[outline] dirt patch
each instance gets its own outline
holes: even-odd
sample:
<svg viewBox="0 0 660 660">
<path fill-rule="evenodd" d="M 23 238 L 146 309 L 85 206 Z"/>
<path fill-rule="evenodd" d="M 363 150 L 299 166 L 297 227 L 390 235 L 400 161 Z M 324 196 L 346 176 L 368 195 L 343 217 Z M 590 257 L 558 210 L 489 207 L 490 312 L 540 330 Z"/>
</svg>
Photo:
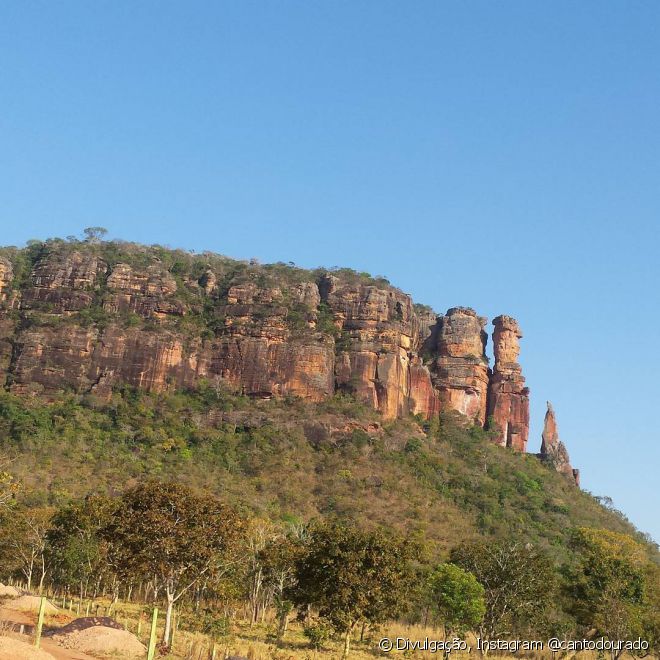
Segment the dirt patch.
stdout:
<svg viewBox="0 0 660 660">
<path fill-rule="evenodd" d="M 12 586 L 8 586 L 0 583 L 0 597 L 16 597 L 20 595 L 19 590 Z"/>
<path fill-rule="evenodd" d="M 86 617 L 75 621 L 54 633 L 51 638 L 64 648 L 77 650 L 97 656 L 117 656 L 123 658 L 142 658 L 146 652 L 146 648 L 134 634 L 115 626 L 116 622 L 111 619 L 113 627 L 92 623 L 99 618 Z"/>
<path fill-rule="evenodd" d="M 40 606 L 41 598 L 37 596 L 24 595 L 10 602 L 10 607 L 11 609 L 22 612 L 38 612 Z M 47 600 L 45 608 L 45 614 L 57 614 L 58 610 L 54 605 Z"/>
<path fill-rule="evenodd" d="M 100 626 L 120 630 L 124 630 L 124 627 L 112 618 L 110 617 L 81 617 L 74 620 L 68 624 L 50 633 L 50 635 L 63 635 L 80 630 L 84 630 L 91 627 Z"/>
<path fill-rule="evenodd" d="M 30 643 L 7 637 L 0 637 L 0 659 L 5 660 L 55 660 L 53 655 L 41 649 L 37 649 Z"/>
</svg>

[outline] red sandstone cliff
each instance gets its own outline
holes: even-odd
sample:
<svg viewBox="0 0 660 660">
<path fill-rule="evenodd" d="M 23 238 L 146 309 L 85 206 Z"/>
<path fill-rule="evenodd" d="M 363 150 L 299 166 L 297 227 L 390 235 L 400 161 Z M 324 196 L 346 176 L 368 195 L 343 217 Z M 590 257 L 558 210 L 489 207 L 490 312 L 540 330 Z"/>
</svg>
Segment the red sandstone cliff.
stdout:
<svg viewBox="0 0 660 660">
<path fill-rule="evenodd" d="M 516 320 L 508 316 L 497 316 L 493 321 L 494 328 L 493 337 L 495 362 L 490 379 L 488 393 L 488 417 L 499 431 L 498 444 L 512 448 L 518 451 L 526 451 L 529 432 L 529 390 L 526 386 L 521 367 L 517 361 L 520 352 L 519 343 L 522 334 Z"/>
<path fill-rule="evenodd" d="M 456 410 L 482 425 L 486 422 L 486 413 L 488 378 L 488 364 L 485 352 L 487 336 L 484 330 L 486 319 L 478 316 L 471 308 L 456 307 L 448 310 L 446 315 L 438 318 L 438 325 L 436 351 L 438 356 L 434 363 L 433 383 L 438 391 L 441 408 Z"/>
<path fill-rule="evenodd" d="M 438 318 L 429 308 L 416 307 L 409 296 L 385 282 L 349 271 L 313 272 L 280 265 L 264 266 L 233 261 L 217 255 L 197 255 L 121 243 L 89 244 L 54 241 L 24 250 L 0 252 L 0 378 L 13 392 L 43 394 L 64 389 L 107 397 L 115 386 L 126 385 L 155 391 L 194 386 L 203 378 L 251 396 L 267 398 L 294 395 L 318 402 L 338 391 L 348 391 L 390 419 L 412 413 L 428 418 L 443 410 L 455 410 L 484 426 L 489 416 L 501 431 L 499 443 L 524 452 L 529 432 L 528 393 L 518 360 L 520 331 L 516 321 L 504 315 L 494 319 L 494 367 L 490 373 L 486 356 L 486 320 L 470 308 L 454 307 Z"/>
</svg>

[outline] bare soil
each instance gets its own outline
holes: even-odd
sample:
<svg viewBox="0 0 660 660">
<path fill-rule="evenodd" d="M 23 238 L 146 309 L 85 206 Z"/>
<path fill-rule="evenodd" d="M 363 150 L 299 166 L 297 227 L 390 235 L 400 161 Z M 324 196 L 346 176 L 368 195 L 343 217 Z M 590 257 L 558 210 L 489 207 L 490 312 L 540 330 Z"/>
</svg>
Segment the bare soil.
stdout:
<svg viewBox="0 0 660 660">
<path fill-rule="evenodd" d="M 9 608 L 22 612 L 38 612 L 39 610 L 41 599 L 39 596 L 23 595 L 9 602 Z M 58 613 L 58 609 L 49 601 L 46 601 L 45 614 L 50 615 Z"/>
<path fill-rule="evenodd" d="M 16 597 L 20 596 L 20 591 L 14 587 L 5 585 L 0 582 L 0 597 Z"/>
<path fill-rule="evenodd" d="M 43 649 L 36 649 L 29 641 L 25 641 L 9 637 L 0 637 L 0 659 L 5 660 L 55 660 L 55 657 Z"/>
<path fill-rule="evenodd" d="M 76 626 L 76 620 L 66 627 L 70 631 L 58 630 L 52 635 L 51 639 L 64 648 L 78 650 L 98 657 L 111 656 L 129 659 L 142 658 L 146 652 L 146 647 L 131 633 L 120 628 L 94 624 L 84 627 Z"/>
</svg>

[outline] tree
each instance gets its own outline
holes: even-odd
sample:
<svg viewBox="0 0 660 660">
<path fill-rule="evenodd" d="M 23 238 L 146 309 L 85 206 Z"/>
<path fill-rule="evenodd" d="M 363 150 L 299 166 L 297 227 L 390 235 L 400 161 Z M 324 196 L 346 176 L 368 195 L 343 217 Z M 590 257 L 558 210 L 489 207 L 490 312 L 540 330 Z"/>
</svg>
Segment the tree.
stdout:
<svg viewBox="0 0 660 660">
<path fill-rule="evenodd" d="M 292 533 L 282 534 L 268 543 L 260 553 L 260 558 L 263 568 L 263 581 L 265 588 L 274 602 L 278 614 L 277 643 L 281 642 L 288 626 L 288 619 L 294 603 L 287 597 L 295 585 L 296 575 L 296 561 L 301 554 L 303 547 L 299 539 Z"/>
<path fill-rule="evenodd" d="M 596 629 L 598 634 L 612 640 L 626 640 L 642 635 L 650 620 L 648 590 L 647 576 L 653 574 L 645 555 L 644 549 L 629 536 L 602 529 L 579 528 L 572 534 L 571 545 L 578 554 L 578 565 L 570 574 L 570 590 L 574 600 L 574 609 L 579 622 L 588 627 Z M 622 651 L 612 651 L 612 658 L 618 658 Z"/>
<path fill-rule="evenodd" d="M 443 622 L 445 629 L 445 637 L 454 634 L 464 635 L 467 631 L 476 627 L 482 620 L 485 613 L 484 588 L 477 580 L 473 574 L 451 563 L 446 563 L 439 566 L 434 570 L 429 579 L 432 601 Z"/>
<path fill-rule="evenodd" d="M 54 515 L 48 535 L 48 552 L 55 582 L 65 586 L 77 585 L 81 600 L 87 591 L 92 580 L 96 580 L 95 593 L 103 580 L 109 578 L 111 572 L 109 542 L 103 534 L 117 508 L 117 500 L 102 496 L 91 495 L 62 509 Z"/>
<path fill-rule="evenodd" d="M 319 611 L 320 616 L 328 619 L 336 630 L 344 635 L 343 659 L 348 657 L 352 631 L 360 622 L 379 623 L 400 613 L 407 604 L 413 574 L 411 569 L 412 545 L 394 537 L 387 536 L 381 531 L 365 531 L 335 523 L 320 525 L 312 530 L 308 540 L 306 552 L 296 561 L 296 586 L 290 591 L 292 601 L 299 606 L 315 606 Z"/>
<path fill-rule="evenodd" d="M 106 228 L 98 226 L 93 227 L 84 228 L 83 232 L 85 236 L 85 241 L 92 243 L 96 243 L 101 241 L 108 232 Z"/>
<path fill-rule="evenodd" d="M 6 510 L 3 514 L 2 524 L 0 528 L 0 545 L 5 556 L 10 555 L 13 563 L 25 578 L 28 592 L 31 588 L 33 580 L 37 575 L 39 579 L 39 591 L 41 592 L 47 571 L 46 554 L 46 540 L 53 509 L 46 507 L 32 508 Z"/>
<path fill-rule="evenodd" d="M 152 581 L 155 594 L 165 591 L 166 603 L 165 625 L 162 640 L 164 645 L 169 645 L 173 608 L 175 603 L 194 586 L 207 577 L 216 577 L 226 570 L 237 541 L 245 525 L 235 512 L 210 495 L 200 494 L 181 484 L 150 481 L 129 490 L 122 496 L 119 510 L 104 533 L 112 543 L 116 566 L 120 567 L 126 576 L 138 577 Z"/>
<path fill-rule="evenodd" d="M 18 488 L 18 483 L 12 474 L 6 470 L 9 462 L 5 459 L 0 458 L 0 507 L 8 506 L 15 499 Z"/>
<path fill-rule="evenodd" d="M 556 582 L 553 566 L 547 558 L 531 545 L 513 541 L 495 543 L 483 542 L 460 546 L 451 552 L 451 562 L 471 572 L 484 589 L 485 614 L 479 628 L 481 638 L 488 639 L 501 637 L 522 630 L 540 619 L 552 597 Z"/>
</svg>

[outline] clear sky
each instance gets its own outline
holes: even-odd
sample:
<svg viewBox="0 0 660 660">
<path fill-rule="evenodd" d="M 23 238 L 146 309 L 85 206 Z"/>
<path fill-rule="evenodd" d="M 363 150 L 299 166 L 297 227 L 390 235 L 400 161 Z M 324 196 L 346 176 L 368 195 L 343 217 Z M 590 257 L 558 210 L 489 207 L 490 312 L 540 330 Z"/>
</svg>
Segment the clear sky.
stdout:
<svg viewBox="0 0 660 660">
<path fill-rule="evenodd" d="M 660 541 L 659 325 L 660 143 L 660 3 L 653 1 L 430 1 L 347 0 L 81 1 L 0 2 L 0 244 L 23 244 L 27 239 L 78 234 L 88 225 L 105 225 L 113 237 L 309 266 L 348 266 L 382 275 L 437 311 L 464 304 L 491 318 L 503 312 L 517 317 L 524 331 L 521 360 L 532 394 L 531 450 L 536 452 L 547 398 L 555 405 L 561 434 L 588 490 L 609 497 L 639 526 Z"/>
</svg>

